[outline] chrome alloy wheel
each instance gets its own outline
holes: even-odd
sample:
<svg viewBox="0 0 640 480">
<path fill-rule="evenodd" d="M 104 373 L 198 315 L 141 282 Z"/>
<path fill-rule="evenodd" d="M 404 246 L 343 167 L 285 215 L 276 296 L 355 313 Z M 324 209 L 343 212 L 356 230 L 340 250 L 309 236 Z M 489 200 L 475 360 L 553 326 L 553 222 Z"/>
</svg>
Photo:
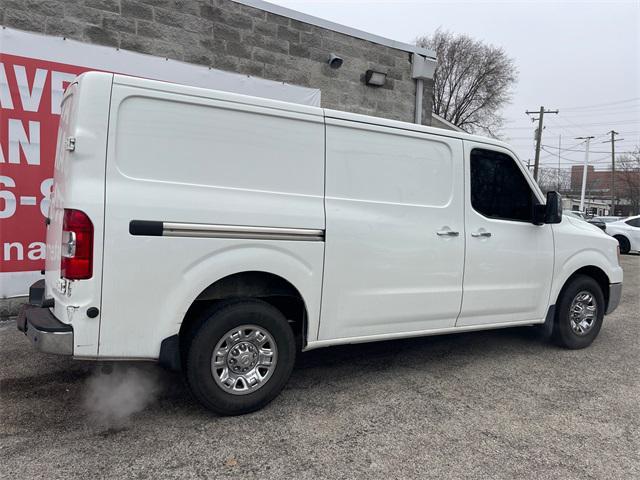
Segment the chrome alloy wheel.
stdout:
<svg viewBox="0 0 640 480">
<path fill-rule="evenodd" d="M 212 354 L 211 369 L 214 380 L 225 392 L 236 395 L 244 395 L 254 392 L 265 384 L 274 372 L 277 362 L 277 347 L 275 341 L 268 331 L 261 327 L 254 325 L 242 325 L 227 332 L 217 344 Z"/>
<path fill-rule="evenodd" d="M 570 317 L 570 324 L 573 331 L 578 335 L 586 335 L 592 328 L 597 318 L 597 305 L 596 300 L 593 294 L 587 291 L 580 291 L 574 298 L 571 304 L 569 313 Z"/>
</svg>

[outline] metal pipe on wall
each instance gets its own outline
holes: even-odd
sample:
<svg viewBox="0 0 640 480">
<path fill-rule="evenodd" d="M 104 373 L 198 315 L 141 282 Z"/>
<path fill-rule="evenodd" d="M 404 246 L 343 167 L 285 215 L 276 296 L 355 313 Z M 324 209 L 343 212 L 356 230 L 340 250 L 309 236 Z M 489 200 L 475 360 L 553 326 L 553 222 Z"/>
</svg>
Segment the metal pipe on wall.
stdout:
<svg viewBox="0 0 640 480">
<path fill-rule="evenodd" d="M 415 105 L 415 124 L 422 124 L 423 100 L 424 80 L 419 77 L 416 81 L 416 93 L 415 98 L 416 96 Z"/>
<path fill-rule="evenodd" d="M 432 80 L 435 72 L 436 60 L 433 58 L 428 58 L 424 56 L 416 54 L 413 54 L 411 59 L 412 65 L 412 77 L 416 82 L 415 107 L 415 115 L 414 119 L 416 124 L 423 124 L 424 80 Z"/>
</svg>

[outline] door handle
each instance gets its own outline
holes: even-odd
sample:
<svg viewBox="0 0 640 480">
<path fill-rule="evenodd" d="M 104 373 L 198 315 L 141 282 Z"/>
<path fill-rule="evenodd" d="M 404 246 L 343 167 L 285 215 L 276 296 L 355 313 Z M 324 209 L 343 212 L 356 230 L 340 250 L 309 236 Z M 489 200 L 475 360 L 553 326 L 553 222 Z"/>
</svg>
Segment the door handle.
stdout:
<svg viewBox="0 0 640 480">
<path fill-rule="evenodd" d="M 451 236 L 455 237 L 459 236 L 459 232 L 455 231 L 447 230 L 441 230 L 443 231 L 438 231 L 436 232 L 438 236 Z"/>
<path fill-rule="evenodd" d="M 481 238 L 487 238 L 492 236 L 493 235 L 489 232 L 476 232 L 471 234 L 472 237 Z"/>
</svg>

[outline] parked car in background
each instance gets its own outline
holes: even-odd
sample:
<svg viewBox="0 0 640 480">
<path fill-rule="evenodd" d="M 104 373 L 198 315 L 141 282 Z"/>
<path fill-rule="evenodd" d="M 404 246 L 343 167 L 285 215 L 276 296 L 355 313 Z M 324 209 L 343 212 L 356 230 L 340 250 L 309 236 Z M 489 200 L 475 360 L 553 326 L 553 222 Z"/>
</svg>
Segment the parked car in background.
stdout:
<svg viewBox="0 0 640 480">
<path fill-rule="evenodd" d="M 618 240 L 620 247 L 620 251 L 623 255 L 632 251 L 640 251 L 640 215 L 630 217 L 607 224 L 607 233 Z"/>
<path fill-rule="evenodd" d="M 606 232 L 606 223 L 596 217 L 587 220 L 587 222 L 597 227 Z"/>
<path fill-rule="evenodd" d="M 618 221 L 626 218 L 628 217 L 616 216 L 597 216 L 592 218 L 592 220 L 595 220 L 600 221 L 605 223 L 605 224 Z"/>
</svg>

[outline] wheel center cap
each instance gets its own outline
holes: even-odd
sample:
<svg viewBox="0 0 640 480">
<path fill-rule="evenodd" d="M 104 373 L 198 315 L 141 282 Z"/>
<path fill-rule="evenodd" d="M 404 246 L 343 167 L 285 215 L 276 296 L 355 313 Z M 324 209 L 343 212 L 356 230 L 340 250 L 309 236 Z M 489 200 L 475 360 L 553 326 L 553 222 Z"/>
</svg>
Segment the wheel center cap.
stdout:
<svg viewBox="0 0 640 480">
<path fill-rule="evenodd" d="M 241 366 L 247 366 L 251 364 L 252 360 L 252 355 L 248 353 L 244 353 L 239 357 L 238 362 Z"/>
<path fill-rule="evenodd" d="M 233 346 L 228 356 L 227 362 L 232 371 L 239 373 L 243 373 L 249 371 L 257 364 L 258 356 L 258 351 L 255 345 L 249 342 L 241 342 Z"/>
</svg>

